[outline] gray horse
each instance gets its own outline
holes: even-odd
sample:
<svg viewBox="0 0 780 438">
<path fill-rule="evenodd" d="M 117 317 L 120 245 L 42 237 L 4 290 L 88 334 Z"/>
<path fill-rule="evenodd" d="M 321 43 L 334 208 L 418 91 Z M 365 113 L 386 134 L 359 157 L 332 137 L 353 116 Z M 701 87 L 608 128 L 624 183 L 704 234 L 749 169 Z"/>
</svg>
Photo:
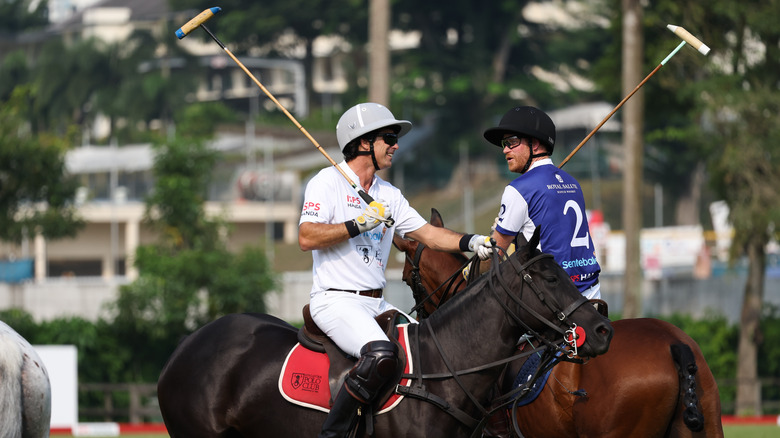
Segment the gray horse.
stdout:
<svg viewBox="0 0 780 438">
<path fill-rule="evenodd" d="M 49 436 L 51 412 L 51 388 L 47 371 L 42 361 L 29 342 L 4 322 L 0 321 L 0 438 L 36 438 Z"/>
</svg>

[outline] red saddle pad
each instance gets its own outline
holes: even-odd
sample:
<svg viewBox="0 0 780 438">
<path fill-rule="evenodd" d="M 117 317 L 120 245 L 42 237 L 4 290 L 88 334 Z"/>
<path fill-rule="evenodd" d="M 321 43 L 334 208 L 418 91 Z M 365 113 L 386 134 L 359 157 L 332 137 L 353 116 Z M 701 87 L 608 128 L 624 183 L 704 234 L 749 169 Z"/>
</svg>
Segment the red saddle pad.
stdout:
<svg viewBox="0 0 780 438">
<path fill-rule="evenodd" d="M 284 362 L 279 381 L 279 391 L 285 399 L 296 404 L 325 412 L 329 412 L 329 402 L 331 398 L 328 376 L 330 363 L 326 354 L 312 351 L 297 343 L 291 350 Z M 398 328 L 398 340 L 407 357 L 404 374 L 409 374 L 413 371 L 412 366 L 412 356 L 409 347 L 407 326 L 410 324 L 400 324 Z M 400 403 L 403 397 L 397 394 L 392 394 L 377 414 L 385 413 Z M 401 379 L 400 384 L 406 386 L 410 384 L 409 379 Z"/>
</svg>

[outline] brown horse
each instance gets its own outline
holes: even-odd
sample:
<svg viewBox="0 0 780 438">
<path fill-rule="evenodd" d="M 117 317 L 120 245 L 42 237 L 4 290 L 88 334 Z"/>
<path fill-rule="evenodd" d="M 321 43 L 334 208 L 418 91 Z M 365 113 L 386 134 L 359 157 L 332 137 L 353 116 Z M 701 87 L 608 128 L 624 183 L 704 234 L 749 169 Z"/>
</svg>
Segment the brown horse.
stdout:
<svg viewBox="0 0 780 438">
<path fill-rule="evenodd" d="M 404 378 L 411 382 L 409 386 L 395 385 L 387 389 L 404 397 L 391 409 L 383 414 L 374 406 L 364 411 L 377 413 L 362 422 L 357 436 L 390 437 L 467 437 L 480 432 L 491 399 L 490 392 L 498 380 L 504 363 L 515 355 L 516 339 L 530 329 L 536 331 L 553 346 L 560 345 L 564 334 L 576 329 L 583 330 L 584 343 L 579 350 L 586 358 L 607 352 L 612 333 L 610 322 L 588 304 L 552 257 L 538 251 L 538 235 L 520 247 L 506 262 L 493 265 L 490 272 L 461 292 L 433 315 L 418 324 L 409 324 L 406 329 L 411 360 Z M 205 325 L 183 340 L 171 356 L 158 379 L 158 401 L 168 432 L 174 438 L 288 437 L 316 437 L 326 417 L 326 413 L 313 407 L 294 403 L 281 392 L 288 380 L 280 377 L 293 350 L 301 348 L 298 329 L 279 319 L 266 314 L 230 314 Z M 355 362 L 342 352 L 328 353 L 328 357 L 318 356 L 308 362 L 349 364 L 336 369 L 334 381 L 341 379 Z M 314 374 L 292 375 L 293 386 L 302 384 L 313 391 L 328 386 L 328 373 L 324 379 L 310 379 Z"/>
<path fill-rule="evenodd" d="M 515 417 L 522 437 L 723 437 L 720 401 L 717 385 L 697 343 L 680 329 L 669 323 L 656 319 L 642 318 L 613 321 L 614 335 L 608 352 L 581 365 L 568 362 L 559 363 L 553 370 L 547 384 L 535 401 L 525 406 L 515 408 Z M 464 287 L 461 271 L 468 262 L 463 256 L 426 249 L 420 243 L 396 238 L 394 245 L 407 255 L 402 278 L 413 290 L 422 314 L 435 312 L 443 296 L 451 296 Z M 432 224 L 443 226 L 441 216 L 432 208 Z"/>
</svg>

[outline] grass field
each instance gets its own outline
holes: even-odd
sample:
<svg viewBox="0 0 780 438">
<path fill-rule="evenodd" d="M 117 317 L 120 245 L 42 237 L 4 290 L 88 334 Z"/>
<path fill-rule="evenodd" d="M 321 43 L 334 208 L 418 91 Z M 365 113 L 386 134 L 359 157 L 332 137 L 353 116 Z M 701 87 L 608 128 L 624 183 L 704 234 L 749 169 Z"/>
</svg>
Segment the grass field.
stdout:
<svg viewBox="0 0 780 438">
<path fill-rule="evenodd" d="M 724 433 L 726 438 L 780 438 L 780 427 L 773 425 L 763 425 L 749 426 L 741 425 L 739 426 L 724 426 Z"/>
<path fill-rule="evenodd" d="M 738 425 L 740 426 L 724 426 L 725 438 L 780 438 L 780 427 L 772 425 L 748 426 Z M 122 434 L 120 438 L 168 438 L 168 434 L 152 434 L 147 433 L 143 434 Z M 60 435 L 65 438 L 69 438 L 73 435 Z M 107 437 L 92 437 L 95 438 L 109 438 Z"/>
</svg>

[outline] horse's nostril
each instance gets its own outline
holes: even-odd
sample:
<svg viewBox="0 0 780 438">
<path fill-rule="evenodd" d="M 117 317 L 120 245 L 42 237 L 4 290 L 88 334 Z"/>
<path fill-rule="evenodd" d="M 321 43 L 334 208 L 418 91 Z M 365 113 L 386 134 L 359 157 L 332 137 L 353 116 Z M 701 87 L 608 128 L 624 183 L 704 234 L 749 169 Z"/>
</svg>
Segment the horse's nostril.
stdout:
<svg viewBox="0 0 780 438">
<path fill-rule="evenodd" d="M 597 327 L 596 331 L 599 335 L 606 336 L 611 336 L 612 332 L 612 330 L 609 326 L 603 325 L 601 325 Z"/>
</svg>

